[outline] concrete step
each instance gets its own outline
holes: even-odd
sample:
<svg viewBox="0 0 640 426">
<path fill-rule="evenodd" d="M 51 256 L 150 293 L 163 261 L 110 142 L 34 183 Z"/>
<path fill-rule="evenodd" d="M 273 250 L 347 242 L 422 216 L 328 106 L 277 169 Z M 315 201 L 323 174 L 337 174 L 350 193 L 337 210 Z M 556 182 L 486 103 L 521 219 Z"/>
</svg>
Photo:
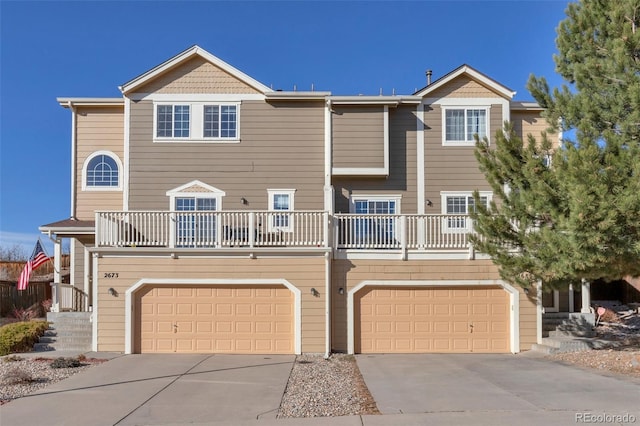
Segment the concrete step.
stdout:
<svg viewBox="0 0 640 426">
<path fill-rule="evenodd" d="M 54 345 L 43 343 L 36 343 L 34 346 L 34 352 L 40 352 L 63 351 L 82 352 L 86 352 L 91 351 L 91 345 Z"/>
<path fill-rule="evenodd" d="M 47 312 L 47 319 L 55 320 L 61 318 L 88 318 L 92 316 L 92 312 L 87 311 L 81 312 L 64 311 L 62 312 Z"/>
<path fill-rule="evenodd" d="M 64 328 L 66 329 L 55 330 L 51 329 L 44 331 L 44 336 L 87 336 L 92 337 L 93 333 L 91 328 L 84 328 L 72 329 Z"/>
<path fill-rule="evenodd" d="M 550 355 L 556 353 L 557 353 L 557 348 L 556 348 L 542 344 L 533 344 L 530 350 L 548 355 Z"/>
<path fill-rule="evenodd" d="M 595 337 L 596 335 L 595 331 L 588 329 L 572 328 L 564 329 L 559 327 L 554 330 L 549 330 L 548 335 L 550 337 Z"/>
<path fill-rule="evenodd" d="M 88 327 L 84 326 L 82 327 L 76 326 L 72 326 L 74 327 L 50 327 L 44 332 L 50 334 L 54 333 L 63 332 L 80 332 L 78 333 L 87 332 L 91 332 L 93 328 L 94 327 Z"/>
<path fill-rule="evenodd" d="M 48 313 L 47 319 L 50 323 L 50 327 L 39 340 L 39 342 L 34 347 L 34 351 L 90 351 L 92 345 L 93 325 L 91 321 L 91 312 L 62 312 L 58 313 Z"/>
<path fill-rule="evenodd" d="M 565 352 L 576 352 L 587 351 L 592 349 L 592 345 L 589 344 L 588 339 L 584 339 L 568 337 L 549 337 L 541 339 L 543 345 L 551 347 L 555 349 L 554 353 Z"/>
<path fill-rule="evenodd" d="M 68 336 L 64 337 L 52 336 L 44 336 L 39 338 L 39 343 L 46 343 L 51 344 L 51 343 L 78 344 L 82 345 L 84 344 L 91 343 L 91 336 Z"/>
<path fill-rule="evenodd" d="M 49 321 L 49 323 L 53 325 L 64 326 L 79 326 L 90 325 L 92 324 L 90 320 L 59 320 L 57 321 Z"/>
</svg>

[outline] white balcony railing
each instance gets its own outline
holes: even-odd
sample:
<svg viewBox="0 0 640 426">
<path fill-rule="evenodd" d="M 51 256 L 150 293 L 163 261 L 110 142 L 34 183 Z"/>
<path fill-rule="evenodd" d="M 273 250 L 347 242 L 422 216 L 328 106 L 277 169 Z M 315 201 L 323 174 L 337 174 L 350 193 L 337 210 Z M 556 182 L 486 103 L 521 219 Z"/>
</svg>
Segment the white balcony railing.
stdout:
<svg viewBox="0 0 640 426">
<path fill-rule="evenodd" d="M 187 248 L 260 247 L 328 247 L 328 213 L 320 211 L 295 211 L 291 212 L 257 211 L 115 211 L 96 212 L 96 245 L 102 247 L 119 246 L 142 247 Z"/>
<path fill-rule="evenodd" d="M 116 211 L 96 212 L 96 244 L 101 247 L 212 248 L 257 247 L 331 247 L 342 250 L 369 249 L 373 250 L 436 251 L 465 250 L 470 249 L 468 237 L 473 228 L 470 217 L 463 215 L 412 215 L 336 214 L 330 222 L 328 212 L 310 211 L 276 212 L 270 211 Z"/>
<path fill-rule="evenodd" d="M 469 248 L 468 236 L 472 231 L 473 227 L 470 218 L 465 215 L 363 215 L 353 214 L 338 214 L 334 216 L 335 222 L 335 241 L 337 249 L 392 249 L 415 250 L 465 250 Z"/>
</svg>

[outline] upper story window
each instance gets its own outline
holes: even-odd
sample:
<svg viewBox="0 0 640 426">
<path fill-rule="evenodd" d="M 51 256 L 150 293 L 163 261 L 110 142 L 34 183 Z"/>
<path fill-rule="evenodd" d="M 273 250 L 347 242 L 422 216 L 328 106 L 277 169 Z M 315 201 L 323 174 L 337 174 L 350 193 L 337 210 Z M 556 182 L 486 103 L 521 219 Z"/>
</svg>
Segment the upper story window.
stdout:
<svg viewBox="0 0 640 426">
<path fill-rule="evenodd" d="M 441 192 L 442 204 L 442 213 L 453 217 L 445 218 L 444 229 L 450 232 L 457 231 L 471 231 L 471 222 L 467 216 L 470 212 L 475 210 L 475 200 L 471 191 L 467 192 Z M 487 208 L 492 198 L 492 192 L 488 191 L 482 191 L 479 194 L 481 203 Z"/>
<path fill-rule="evenodd" d="M 169 199 L 170 207 L 173 211 L 172 214 L 170 239 L 176 247 L 213 247 L 220 244 L 219 219 L 215 212 L 222 209 L 222 199 L 225 195 L 225 192 L 204 183 L 196 180 L 166 192 Z"/>
<path fill-rule="evenodd" d="M 354 244 L 358 246 L 387 247 L 392 247 L 396 246 L 398 241 L 397 234 L 399 228 L 398 217 L 393 215 L 400 213 L 400 195 L 356 195 L 351 197 L 351 202 L 350 211 L 355 214 L 364 215 L 353 218 L 349 226 L 342 230 L 339 235 L 340 240 L 348 244 Z"/>
<path fill-rule="evenodd" d="M 221 103 L 205 101 L 201 102 L 183 102 L 171 104 L 155 103 L 154 128 L 154 141 L 161 142 L 187 141 L 192 142 L 239 142 L 239 103 Z"/>
<path fill-rule="evenodd" d="M 359 214 L 396 214 L 396 200 L 362 200 L 354 200 L 354 213 Z"/>
<path fill-rule="evenodd" d="M 190 134 L 190 105 L 158 105 L 157 108 L 157 117 L 156 115 L 157 128 L 156 137 L 176 138 L 188 138 Z"/>
<path fill-rule="evenodd" d="M 204 105 L 204 137 L 209 138 L 236 138 L 237 132 L 237 105 Z"/>
<path fill-rule="evenodd" d="M 475 142 L 474 135 L 477 134 L 481 139 L 488 135 L 488 108 L 464 108 L 452 107 L 443 109 L 444 120 L 443 133 L 443 145 L 473 146 Z"/>
<path fill-rule="evenodd" d="M 294 199 L 295 189 L 267 189 L 269 198 L 268 203 L 268 207 L 270 211 L 282 212 L 293 211 L 294 209 Z M 269 222 L 269 231 L 279 230 L 280 231 L 291 231 L 293 228 L 293 219 L 290 214 L 284 213 L 271 215 Z"/>
<path fill-rule="evenodd" d="M 86 159 L 83 169 L 83 190 L 117 190 L 121 189 L 121 184 L 120 173 L 121 165 L 119 159 L 113 153 L 106 151 L 98 151 Z"/>
</svg>

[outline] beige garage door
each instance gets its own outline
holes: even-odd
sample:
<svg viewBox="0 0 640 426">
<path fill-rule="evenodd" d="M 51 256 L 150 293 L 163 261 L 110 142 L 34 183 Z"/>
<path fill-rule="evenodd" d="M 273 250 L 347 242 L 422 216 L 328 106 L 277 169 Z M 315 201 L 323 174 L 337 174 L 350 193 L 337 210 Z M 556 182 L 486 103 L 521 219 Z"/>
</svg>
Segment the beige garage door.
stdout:
<svg viewBox="0 0 640 426">
<path fill-rule="evenodd" d="M 501 288 L 382 288 L 369 287 L 357 293 L 355 299 L 355 351 L 361 353 L 500 353 L 509 352 L 509 294 Z"/>
<path fill-rule="evenodd" d="M 133 352 L 140 353 L 158 352 L 163 353 L 227 353 L 290 354 L 294 352 L 294 297 L 292 292 L 283 286 L 207 286 L 181 287 L 149 286 L 138 292 L 136 298 L 138 338 Z"/>
</svg>

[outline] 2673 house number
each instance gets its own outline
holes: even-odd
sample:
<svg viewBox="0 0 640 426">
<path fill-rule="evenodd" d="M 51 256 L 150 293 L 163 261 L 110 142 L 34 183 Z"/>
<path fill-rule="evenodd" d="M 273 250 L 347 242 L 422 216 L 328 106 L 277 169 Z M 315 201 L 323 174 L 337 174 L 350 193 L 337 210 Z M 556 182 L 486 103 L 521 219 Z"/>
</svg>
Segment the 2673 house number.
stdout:
<svg viewBox="0 0 640 426">
<path fill-rule="evenodd" d="M 104 278 L 118 278 L 118 276 L 119 276 L 117 272 L 105 272 L 104 274 Z"/>
</svg>

